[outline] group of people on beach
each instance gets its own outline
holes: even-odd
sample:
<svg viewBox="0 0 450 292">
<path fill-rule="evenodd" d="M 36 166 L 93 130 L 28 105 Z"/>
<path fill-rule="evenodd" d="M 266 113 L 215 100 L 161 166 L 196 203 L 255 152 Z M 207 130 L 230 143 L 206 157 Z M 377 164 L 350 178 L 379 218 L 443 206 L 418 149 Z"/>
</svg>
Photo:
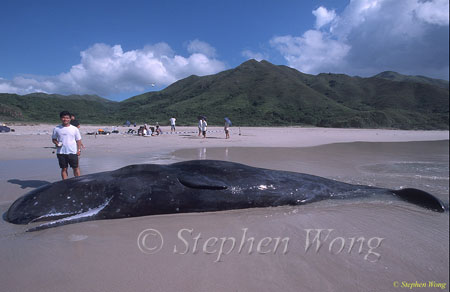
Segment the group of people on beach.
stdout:
<svg viewBox="0 0 450 292">
<path fill-rule="evenodd" d="M 62 179 L 68 179 L 68 167 L 70 166 L 73 170 L 74 176 L 80 176 L 79 158 L 84 147 L 81 139 L 81 135 L 79 130 L 81 126 L 75 115 L 67 111 L 62 111 L 59 116 L 60 116 L 61 124 L 55 127 L 52 134 L 52 143 L 56 146 L 56 150 L 58 162 L 61 169 L 61 175 Z M 154 127 L 150 127 L 146 124 L 138 129 L 138 135 L 146 136 L 147 135 L 158 135 L 163 134 L 158 122 Z M 200 116 L 198 124 L 198 137 L 202 136 L 206 139 L 207 127 L 206 117 Z M 229 130 L 231 122 L 225 117 L 225 124 L 224 128 L 226 139 L 230 139 Z M 176 132 L 176 118 L 170 118 L 171 132 Z"/>
<path fill-rule="evenodd" d="M 162 134 L 162 131 L 159 125 L 159 123 L 155 123 L 157 124 L 153 127 L 154 126 L 149 126 L 146 124 L 145 124 L 139 128 L 137 132 L 138 136 L 153 136 Z"/>
<path fill-rule="evenodd" d="M 162 130 L 158 122 L 156 122 L 155 126 L 149 126 L 146 124 L 145 124 L 138 129 L 137 134 L 140 136 L 149 136 L 149 135 L 153 136 L 162 134 Z M 171 119 L 170 117 L 171 132 L 175 132 L 176 130 L 176 118 L 172 117 Z M 136 127 L 136 124 L 133 125 Z"/>
<path fill-rule="evenodd" d="M 203 136 L 203 138 L 206 138 L 207 126 L 206 117 L 202 117 L 199 117 L 198 128 L 198 137 Z M 225 132 L 226 139 L 228 139 L 230 138 L 229 129 L 231 126 L 231 121 L 227 118 L 225 118 L 224 132 Z"/>
<path fill-rule="evenodd" d="M 146 136 L 150 135 L 153 136 L 162 134 L 161 127 L 157 121 L 155 127 L 149 127 L 146 123 L 138 129 L 137 134 L 140 136 Z M 203 136 L 203 138 L 206 138 L 207 129 L 208 123 L 207 125 L 206 117 L 202 116 L 199 116 L 198 127 L 198 137 Z M 229 130 L 231 123 L 228 118 L 225 118 L 225 127 L 224 125 L 225 138 L 228 139 L 230 138 Z M 176 132 L 176 118 L 172 116 L 169 120 L 171 128 L 170 132 L 172 133 Z"/>
</svg>

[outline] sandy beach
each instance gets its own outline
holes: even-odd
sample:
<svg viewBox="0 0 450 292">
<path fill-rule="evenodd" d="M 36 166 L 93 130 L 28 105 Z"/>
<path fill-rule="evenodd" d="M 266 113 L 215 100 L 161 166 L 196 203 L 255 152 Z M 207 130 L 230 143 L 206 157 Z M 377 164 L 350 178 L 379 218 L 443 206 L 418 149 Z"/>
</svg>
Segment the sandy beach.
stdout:
<svg viewBox="0 0 450 292">
<path fill-rule="evenodd" d="M 85 222 L 25 234 L 26 227 L 0 221 L 0 258 L 2 291 L 289 291 L 398 291 L 413 283 L 426 283 L 419 291 L 448 291 L 449 273 L 449 213 L 437 213 L 394 199 L 393 200 L 332 202 L 325 201 L 307 205 L 201 213 L 149 216 L 124 219 Z M 413 131 L 370 129 L 294 128 L 232 128 L 231 139 L 226 139 L 222 127 L 209 127 L 206 140 L 197 136 L 195 127 L 177 127 L 176 133 L 150 137 L 141 137 L 124 134 L 129 128 L 119 127 L 120 134 L 95 136 L 88 133 L 104 127 L 100 125 L 83 125 L 81 129 L 84 146 L 80 161 L 82 174 L 116 169 L 130 164 L 145 163 L 163 164 L 192 159 L 216 159 L 238 162 L 257 167 L 308 173 L 350 183 L 393 188 L 415 187 L 431 193 L 449 203 L 449 131 Z M 16 132 L 0 134 L 0 212 L 4 213 L 14 200 L 34 188 L 61 179 L 51 140 L 52 125 L 12 125 Z M 147 255 L 139 245 L 139 235 L 146 229 L 157 229 L 164 240 L 159 253 Z M 232 238 L 245 243 L 242 251 L 225 246 L 228 253 L 220 254 L 218 245 L 205 252 L 204 243 L 210 238 Z M 256 248 L 256 243 L 265 238 L 288 238 L 288 244 L 265 254 Z M 314 245 L 307 248 L 310 237 L 320 229 L 331 232 L 318 251 Z M 251 237 L 255 238 L 255 246 L 251 247 L 247 240 Z M 351 238 L 364 238 L 353 246 Z M 194 248 L 194 238 L 198 235 L 198 249 Z M 187 244 L 178 238 L 181 230 Z M 341 241 L 344 247 L 339 251 Z"/>
<path fill-rule="evenodd" d="M 106 136 L 90 136 L 85 134 L 102 129 L 112 131 L 112 126 L 92 125 L 84 125 L 80 129 L 86 149 L 83 153 L 83 157 L 96 157 L 100 156 L 144 154 L 169 152 L 180 149 L 204 147 L 210 148 L 215 147 L 307 147 L 328 144 L 360 141 L 371 142 L 396 142 L 449 140 L 449 131 L 426 131 L 367 129 L 304 128 L 296 127 L 285 128 L 266 127 L 256 128 L 247 127 L 237 128 L 231 128 L 231 139 L 226 140 L 223 127 L 208 127 L 208 139 L 200 139 L 195 133 L 199 130 L 195 127 L 177 127 L 177 134 L 170 134 L 170 127 L 162 127 L 164 135 L 154 137 L 140 137 L 123 134 L 129 130 L 138 128 L 117 127 L 121 134 L 113 134 Z M 0 152 L 0 160 L 53 158 L 53 154 L 45 147 L 52 147 L 51 134 L 55 125 L 36 125 L 32 126 L 12 125 L 16 132 L 2 134 L 0 145 L 4 151 Z"/>
</svg>

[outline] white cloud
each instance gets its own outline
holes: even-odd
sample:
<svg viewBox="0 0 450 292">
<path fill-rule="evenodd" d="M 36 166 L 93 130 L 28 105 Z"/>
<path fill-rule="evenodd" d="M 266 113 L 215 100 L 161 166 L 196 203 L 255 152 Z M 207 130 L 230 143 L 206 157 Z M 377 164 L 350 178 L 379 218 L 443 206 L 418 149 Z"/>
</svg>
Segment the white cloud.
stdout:
<svg viewBox="0 0 450 292">
<path fill-rule="evenodd" d="M 155 83 L 159 86 L 168 85 L 180 79 L 193 74 L 200 75 L 214 74 L 225 69 L 225 64 L 213 57 L 214 48 L 206 43 L 195 40 L 194 44 L 203 49 L 207 48 L 209 52 L 191 49 L 191 55 L 187 57 L 175 54 L 168 44 L 162 43 L 146 46 L 142 49 L 126 51 L 119 45 L 110 46 L 105 44 L 96 44 L 81 53 L 81 64 L 73 65 L 69 71 L 55 76 L 19 76 L 10 80 L 0 79 L 0 92 L 5 92 L 23 94 L 34 92 L 40 92 L 70 94 L 95 94 L 106 96 L 122 92 L 141 91 L 146 89 L 150 84 Z"/>
<path fill-rule="evenodd" d="M 345 63 L 344 58 L 347 54 L 350 48 L 348 45 L 329 38 L 325 33 L 315 30 L 309 30 L 300 37 L 285 36 L 273 38 L 270 43 L 282 53 L 290 65 L 295 68 L 301 68 L 302 71 L 307 72 L 315 72 L 334 71 L 341 67 Z"/>
<path fill-rule="evenodd" d="M 417 3 L 417 7 L 415 10 L 417 17 L 423 20 L 432 24 L 443 25 L 449 25 L 449 0 L 436 0 L 434 1 L 421 2 Z"/>
<path fill-rule="evenodd" d="M 336 72 L 366 76 L 372 75 L 385 70 L 398 71 L 405 74 L 419 74 L 448 79 L 449 57 L 449 5 L 448 0 L 352 0 L 342 12 L 338 14 L 321 6 L 312 12 L 316 17 L 315 29 L 306 31 L 301 36 L 277 36 L 271 39 L 270 44 L 280 52 L 290 66 L 307 73 Z"/>
<path fill-rule="evenodd" d="M 246 58 L 250 59 L 254 59 L 258 61 L 265 60 L 269 59 L 268 58 L 268 56 L 266 54 L 258 52 L 254 52 L 250 50 L 245 50 L 241 52 L 241 55 Z"/>
<path fill-rule="evenodd" d="M 207 43 L 196 39 L 191 41 L 187 44 L 187 49 L 190 54 L 199 53 L 209 57 L 216 57 L 216 49 Z"/>
<path fill-rule="evenodd" d="M 333 20 L 335 19 L 336 15 L 335 11 L 333 10 L 328 11 L 325 7 L 321 6 L 312 12 L 313 14 L 316 18 L 316 23 L 315 25 L 317 29 L 319 29 L 324 26 L 328 24 Z"/>
</svg>

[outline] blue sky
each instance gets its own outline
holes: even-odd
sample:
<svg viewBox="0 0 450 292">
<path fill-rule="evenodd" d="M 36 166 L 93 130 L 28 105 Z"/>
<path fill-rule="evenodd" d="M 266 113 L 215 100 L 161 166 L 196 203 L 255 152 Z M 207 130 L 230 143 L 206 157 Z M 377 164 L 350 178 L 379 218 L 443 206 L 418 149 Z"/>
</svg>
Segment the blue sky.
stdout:
<svg viewBox="0 0 450 292">
<path fill-rule="evenodd" d="M 67 94 L 96 94 L 118 100 L 151 90 L 160 90 L 175 81 L 193 74 L 200 75 L 213 74 L 236 66 L 250 58 L 265 59 L 275 64 L 284 64 L 306 73 L 332 72 L 363 76 L 371 76 L 387 69 L 402 73 L 448 79 L 449 57 L 449 31 L 448 0 L 419 1 L 414 0 L 295 1 L 291 0 L 265 1 L 68 1 L 9 1 L 1 5 L 0 24 L 2 28 L 0 51 L 0 91 L 24 94 L 37 91 Z"/>
</svg>

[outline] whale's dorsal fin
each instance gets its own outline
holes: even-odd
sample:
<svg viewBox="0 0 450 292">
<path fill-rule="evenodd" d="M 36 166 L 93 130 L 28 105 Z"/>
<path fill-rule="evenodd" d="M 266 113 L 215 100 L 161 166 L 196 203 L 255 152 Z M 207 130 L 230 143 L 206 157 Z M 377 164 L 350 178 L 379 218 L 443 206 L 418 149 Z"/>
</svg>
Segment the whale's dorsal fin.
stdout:
<svg viewBox="0 0 450 292">
<path fill-rule="evenodd" d="M 227 189 L 229 187 L 224 182 L 219 179 L 209 177 L 201 175 L 181 175 L 183 176 L 178 176 L 178 179 L 181 184 L 187 187 L 197 189 L 223 190 Z"/>
</svg>

